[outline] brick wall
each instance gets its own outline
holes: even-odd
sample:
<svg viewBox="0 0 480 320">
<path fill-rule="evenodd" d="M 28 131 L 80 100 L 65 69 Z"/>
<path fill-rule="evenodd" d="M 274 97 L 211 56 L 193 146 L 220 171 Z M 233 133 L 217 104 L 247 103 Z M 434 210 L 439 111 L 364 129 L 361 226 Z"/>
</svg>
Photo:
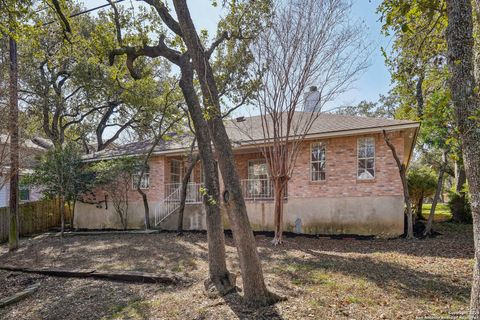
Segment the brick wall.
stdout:
<svg viewBox="0 0 480 320">
<path fill-rule="evenodd" d="M 300 198 L 305 197 L 333 197 L 380 196 L 403 195 L 402 188 L 397 166 L 390 150 L 383 139 L 383 134 L 379 134 L 331 138 L 319 140 L 305 141 L 301 147 L 293 174 L 288 186 L 288 197 Z M 375 180 L 357 180 L 357 139 L 362 137 L 375 137 Z M 326 146 L 326 181 L 310 181 L 310 146 L 311 142 L 323 142 Z M 245 180 L 248 176 L 247 162 L 251 159 L 262 159 L 261 153 L 236 154 L 236 163 L 240 178 Z M 403 160 L 404 140 L 400 133 L 390 134 L 391 141 L 395 145 L 399 158 Z"/>
<path fill-rule="evenodd" d="M 331 138 L 319 140 L 305 141 L 301 147 L 293 174 L 288 186 L 288 198 L 333 197 L 384 196 L 402 195 L 402 188 L 397 167 L 390 150 L 383 140 L 383 135 L 378 134 Z M 177 159 L 181 161 L 182 157 L 174 157 L 154 156 L 150 162 L 150 185 L 149 189 L 144 190 L 151 202 L 163 200 L 165 190 L 165 184 L 170 182 L 170 159 Z M 357 139 L 361 137 L 375 137 L 375 180 L 357 180 Z M 326 144 L 326 181 L 310 181 L 310 143 L 320 141 Z M 262 159 L 262 154 L 258 152 L 236 154 L 235 159 L 240 179 L 248 179 L 248 160 Z M 404 142 L 400 133 L 396 133 L 390 136 L 401 159 L 403 158 Z M 129 196 L 131 202 L 142 201 L 138 192 L 132 189 Z M 201 166 L 199 162 L 194 171 L 194 182 L 200 182 Z M 103 191 L 99 190 L 97 194 L 100 200 L 103 200 Z"/>
</svg>

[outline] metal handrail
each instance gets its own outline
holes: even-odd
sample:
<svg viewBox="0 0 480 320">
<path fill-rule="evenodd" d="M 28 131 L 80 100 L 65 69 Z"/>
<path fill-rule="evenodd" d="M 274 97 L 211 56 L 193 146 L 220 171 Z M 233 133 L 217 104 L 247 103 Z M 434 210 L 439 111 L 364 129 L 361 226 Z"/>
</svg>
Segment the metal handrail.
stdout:
<svg viewBox="0 0 480 320">
<path fill-rule="evenodd" d="M 182 188 L 181 183 L 170 183 L 165 185 L 165 192 L 168 196 L 164 198 L 160 204 L 155 208 L 155 225 L 157 226 L 178 209 L 180 205 L 181 193 Z M 203 184 L 199 183 L 188 183 L 187 188 L 187 196 L 185 202 L 189 204 L 200 203 L 202 202 L 202 195 L 200 190 Z"/>
</svg>

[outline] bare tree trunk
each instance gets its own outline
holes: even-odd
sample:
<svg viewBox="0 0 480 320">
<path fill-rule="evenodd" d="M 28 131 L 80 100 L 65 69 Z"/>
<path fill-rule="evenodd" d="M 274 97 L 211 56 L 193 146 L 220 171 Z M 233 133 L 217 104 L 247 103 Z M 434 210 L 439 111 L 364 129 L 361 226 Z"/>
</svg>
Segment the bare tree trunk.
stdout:
<svg viewBox="0 0 480 320">
<path fill-rule="evenodd" d="M 285 186 L 287 186 L 282 182 L 282 178 L 279 177 L 274 179 L 274 204 L 275 202 L 274 211 L 274 224 L 275 228 L 274 231 L 275 233 L 272 242 L 274 245 L 283 244 L 283 219 Z"/>
<path fill-rule="evenodd" d="M 391 150 L 393 156 L 396 162 L 399 172 L 403 188 L 404 198 L 405 203 L 406 207 L 407 223 L 407 239 L 414 239 L 413 228 L 413 221 L 411 205 L 406 174 L 406 168 L 404 164 L 400 160 L 398 156 L 395 148 L 393 144 L 391 143 L 385 130 L 383 130 L 384 139 L 386 143 Z"/>
<path fill-rule="evenodd" d="M 424 197 L 423 192 L 416 206 L 416 219 L 420 220 L 424 220 L 423 213 L 423 207 Z"/>
<path fill-rule="evenodd" d="M 9 180 L 10 184 L 9 207 L 9 212 L 10 216 L 9 223 L 9 250 L 12 251 L 18 249 L 19 237 L 18 223 L 19 205 L 19 140 L 18 117 L 18 75 L 17 52 L 17 48 L 16 41 L 10 36 L 9 43 L 10 73 L 9 77 L 10 113 L 10 169 Z"/>
<path fill-rule="evenodd" d="M 184 213 L 186 202 L 188 183 L 190 179 L 191 174 L 196 164 L 199 160 L 199 155 L 190 155 L 191 159 L 189 166 L 188 166 L 184 176 L 182 180 L 181 191 L 180 204 L 178 212 L 177 231 L 177 232 L 180 236 L 183 232 L 183 223 Z"/>
<path fill-rule="evenodd" d="M 59 206 L 61 222 L 61 236 L 63 239 L 65 228 L 65 202 L 63 192 L 60 192 L 59 197 Z"/>
<path fill-rule="evenodd" d="M 205 183 L 206 195 L 204 195 L 204 203 L 206 211 L 206 219 L 209 261 L 209 277 L 205 282 L 206 290 L 211 291 L 214 287 L 220 295 L 224 295 L 235 289 L 235 276 L 229 272 L 226 265 L 226 258 L 224 233 L 220 209 L 220 192 L 218 170 L 214 158 L 213 152 L 206 122 L 193 83 L 193 70 L 192 66 L 188 60 L 189 56 L 184 56 L 180 64 L 181 70 L 181 79 L 179 84 L 185 99 L 192 121 L 194 128 L 205 178 Z"/>
<path fill-rule="evenodd" d="M 75 200 L 77 199 L 73 200 L 72 210 L 70 214 L 71 214 L 71 228 L 74 229 L 74 220 L 75 212 L 76 204 L 77 200 Z"/>
<path fill-rule="evenodd" d="M 267 305 L 279 300 L 278 297 L 269 292 L 265 285 L 261 263 L 258 255 L 255 240 L 248 217 L 239 177 L 236 170 L 232 147 L 222 119 L 218 90 L 209 60 L 196 31 L 185 0 L 173 0 L 184 42 L 191 56 L 194 67 L 198 75 L 206 109 L 210 111 L 208 125 L 210 136 L 218 154 L 218 162 L 225 186 L 223 196 L 239 257 L 244 289 L 244 297 L 247 303 L 255 305 Z"/>
<path fill-rule="evenodd" d="M 444 174 L 446 169 L 447 163 L 447 152 L 443 152 L 443 161 L 442 165 L 439 170 L 438 177 L 437 187 L 436 190 L 432 203 L 430 211 L 425 230 L 423 235 L 426 236 L 431 235 L 431 233 L 436 206 L 440 197 L 441 193 L 443 189 Z"/>
<path fill-rule="evenodd" d="M 473 60 L 474 56 L 473 47 L 474 43 L 473 32 L 472 5 L 470 0 L 447 0 L 447 9 L 448 24 L 446 34 L 448 50 L 447 54 L 450 73 L 449 84 L 456 113 L 457 124 L 462 142 L 462 149 L 466 175 L 468 181 L 471 200 L 475 254 L 470 307 L 470 317 L 477 319 L 480 314 L 480 160 L 480 132 L 478 120 L 478 115 L 480 111 L 480 105 L 476 84 L 480 82 L 480 75 L 475 79 L 474 71 L 480 67 L 475 68 Z"/>
<path fill-rule="evenodd" d="M 150 213 L 147 195 L 146 194 L 139 186 L 137 189 L 142 198 L 144 209 L 144 224 L 145 230 L 149 230 L 151 228 L 150 221 Z M 143 179 L 140 176 L 139 180 Z"/>
<path fill-rule="evenodd" d="M 66 201 L 68 209 L 68 212 L 70 216 L 70 218 L 68 222 L 70 224 L 70 228 L 74 227 L 73 226 L 72 210 L 72 206 L 71 201 Z"/>
</svg>

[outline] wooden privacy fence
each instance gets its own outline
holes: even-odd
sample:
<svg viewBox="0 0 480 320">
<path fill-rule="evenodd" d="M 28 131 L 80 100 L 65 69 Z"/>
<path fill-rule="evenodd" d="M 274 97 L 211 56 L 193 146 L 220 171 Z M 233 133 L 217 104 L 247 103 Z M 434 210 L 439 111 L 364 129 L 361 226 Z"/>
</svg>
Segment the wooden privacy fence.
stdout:
<svg viewBox="0 0 480 320">
<path fill-rule="evenodd" d="M 61 223 L 60 210 L 58 201 L 54 199 L 55 200 L 47 200 L 25 203 L 20 205 L 19 220 L 19 230 L 20 236 L 26 236 L 45 232 L 51 229 L 51 228 L 60 227 Z M 9 207 L 4 207 L 0 209 L 0 243 L 8 240 L 9 222 Z M 70 220 L 71 214 L 66 206 L 65 212 L 65 216 L 66 225 Z"/>
</svg>

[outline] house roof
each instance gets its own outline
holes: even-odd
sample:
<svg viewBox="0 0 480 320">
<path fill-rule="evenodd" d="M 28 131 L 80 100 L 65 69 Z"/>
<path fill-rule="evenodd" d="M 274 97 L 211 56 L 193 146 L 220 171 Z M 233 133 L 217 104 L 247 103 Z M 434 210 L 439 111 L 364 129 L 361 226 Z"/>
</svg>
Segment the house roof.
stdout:
<svg viewBox="0 0 480 320">
<path fill-rule="evenodd" d="M 92 161 L 108 159 L 121 157 L 138 155 L 147 153 L 150 149 L 153 142 L 151 139 L 147 139 L 117 146 L 114 148 L 104 150 L 85 155 L 84 158 L 87 161 Z M 175 151 L 180 152 L 190 147 L 193 137 L 187 133 L 182 135 L 174 136 L 166 140 L 162 140 L 158 143 L 153 152 L 155 154 L 160 154 Z"/>
<path fill-rule="evenodd" d="M 383 129 L 396 128 L 419 127 L 419 122 L 404 120 L 398 120 L 382 118 L 374 118 L 324 113 L 313 114 L 315 118 L 313 122 L 308 120 L 312 117 L 312 112 L 300 112 L 296 111 L 292 123 L 297 125 L 297 130 L 291 129 L 290 132 L 291 137 L 296 132 L 299 134 L 305 132 L 304 128 L 311 123 L 311 128 L 308 130 L 307 137 L 325 135 L 345 135 L 372 129 L 379 131 Z M 262 116 L 255 116 L 253 117 L 245 117 L 245 121 L 229 120 L 226 124 L 226 128 L 231 140 L 237 143 L 260 140 L 265 140 L 262 125 Z M 287 121 L 284 115 L 283 120 L 284 126 Z M 271 126 L 271 120 L 268 125 Z"/>
<path fill-rule="evenodd" d="M 404 120 L 397 120 L 382 118 L 373 118 L 343 115 L 327 113 L 320 113 L 313 122 L 306 138 L 360 134 L 370 132 L 378 132 L 382 130 L 398 130 L 419 127 L 419 122 Z M 251 144 L 254 141 L 265 141 L 262 126 L 262 120 L 261 116 L 255 116 L 251 117 L 246 117 L 240 121 L 236 119 L 225 120 L 225 127 L 230 138 L 235 147 Z M 130 156 L 145 153 L 150 149 L 152 140 L 143 140 L 122 145 L 110 150 L 106 150 L 86 155 L 85 160 L 91 161 L 114 158 L 122 156 Z M 166 154 L 170 153 L 183 152 L 189 148 L 193 139 L 192 135 L 186 134 L 174 136 L 170 139 L 161 141 L 154 149 L 154 154 Z M 307 112 L 296 112 L 294 122 L 300 127 L 308 122 L 308 117 L 312 114 Z"/>
</svg>

